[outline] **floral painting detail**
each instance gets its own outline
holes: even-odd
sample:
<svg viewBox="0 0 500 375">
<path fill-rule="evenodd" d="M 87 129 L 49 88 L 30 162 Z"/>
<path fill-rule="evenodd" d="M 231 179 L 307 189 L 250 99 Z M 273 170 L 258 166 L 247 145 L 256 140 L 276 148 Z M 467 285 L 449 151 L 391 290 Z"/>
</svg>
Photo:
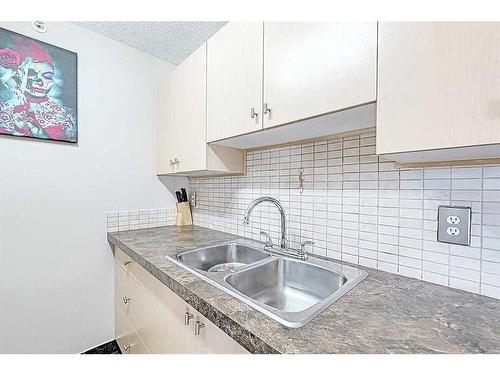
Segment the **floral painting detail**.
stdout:
<svg viewBox="0 0 500 375">
<path fill-rule="evenodd" d="M 77 143 L 78 138 L 77 107 L 77 55 L 73 52 L 0 28 L 0 135 L 7 135 Z"/>
<path fill-rule="evenodd" d="M 16 69 L 20 64 L 20 56 L 16 52 L 6 48 L 7 49 L 0 50 L 0 65 L 4 67 L 5 68 L 12 69 Z"/>
</svg>

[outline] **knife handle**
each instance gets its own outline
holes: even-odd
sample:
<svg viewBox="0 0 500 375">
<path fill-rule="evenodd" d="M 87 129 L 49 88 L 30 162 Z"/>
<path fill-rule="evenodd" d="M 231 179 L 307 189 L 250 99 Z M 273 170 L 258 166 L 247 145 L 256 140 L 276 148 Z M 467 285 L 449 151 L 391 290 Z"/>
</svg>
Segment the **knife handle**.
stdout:
<svg viewBox="0 0 500 375">
<path fill-rule="evenodd" d="M 186 202 L 188 201 L 187 197 L 187 193 L 185 189 L 183 188 L 181 188 L 181 192 L 182 202 Z"/>
</svg>

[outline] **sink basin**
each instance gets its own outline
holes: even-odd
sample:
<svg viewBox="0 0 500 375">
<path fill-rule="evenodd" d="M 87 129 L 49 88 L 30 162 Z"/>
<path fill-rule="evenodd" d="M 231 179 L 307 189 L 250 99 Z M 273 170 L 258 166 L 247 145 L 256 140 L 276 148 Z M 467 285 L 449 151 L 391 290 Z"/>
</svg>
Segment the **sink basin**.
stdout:
<svg viewBox="0 0 500 375">
<path fill-rule="evenodd" d="M 284 254 L 272 254 L 265 250 L 263 244 L 252 240 L 240 239 L 234 242 L 221 244 L 203 248 L 175 253 L 167 256 L 170 260 L 193 273 L 204 280 L 221 289 L 287 327 L 296 328 L 306 324 L 344 295 L 366 277 L 367 272 L 353 267 L 312 256 L 305 260 L 294 259 Z"/>
<path fill-rule="evenodd" d="M 284 312 L 298 312 L 303 311 L 320 302 L 338 290 L 347 281 L 346 277 L 329 270 L 309 264 L 285 258 L 274 258 L 273 260 L 264 264 L 246 269 L 228 276 L 225 281 L 232 287 L 239 292 L 255 301 Z"/>
<path fill-rule="evenodd" d="M 251 247 L 236 243 L 228 243 L 184 252 L 177 255 L 177 260 L 189 267 L 198 270 L 206 272 L 223 272 L 237 269 L 262 260 L 271 256 L 268 252 Z"/>
</svg>

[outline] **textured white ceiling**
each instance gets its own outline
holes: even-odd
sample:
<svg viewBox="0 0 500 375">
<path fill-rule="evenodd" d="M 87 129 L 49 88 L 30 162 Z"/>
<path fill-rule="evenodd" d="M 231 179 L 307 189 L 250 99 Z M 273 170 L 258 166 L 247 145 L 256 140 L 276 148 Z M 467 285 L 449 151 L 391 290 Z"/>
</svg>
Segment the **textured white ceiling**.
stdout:
<svg viewBox="0 0 500 375">
<path fill-rule="evenodd" d="M 225 24 L 225 22 L 76 22 L 81 26 L 104 35 L 110 38 L 147 53 L 173 64 L 178 64 L 201 45 Z"/>
</svg>

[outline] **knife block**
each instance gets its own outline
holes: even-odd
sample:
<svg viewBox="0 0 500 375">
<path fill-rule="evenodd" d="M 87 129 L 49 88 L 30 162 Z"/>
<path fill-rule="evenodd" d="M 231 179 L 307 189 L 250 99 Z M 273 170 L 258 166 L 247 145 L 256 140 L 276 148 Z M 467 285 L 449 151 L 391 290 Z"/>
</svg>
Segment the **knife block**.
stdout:
<svg viewBox="0 0 500 375">
<path fill-rule="evenodd" d="M 176 225 L 178 226 L 193 225 L 191 211 L 189 202 L 180 202 L 182 203 L 177 203 L 177 214 Z"/>
</svg>

